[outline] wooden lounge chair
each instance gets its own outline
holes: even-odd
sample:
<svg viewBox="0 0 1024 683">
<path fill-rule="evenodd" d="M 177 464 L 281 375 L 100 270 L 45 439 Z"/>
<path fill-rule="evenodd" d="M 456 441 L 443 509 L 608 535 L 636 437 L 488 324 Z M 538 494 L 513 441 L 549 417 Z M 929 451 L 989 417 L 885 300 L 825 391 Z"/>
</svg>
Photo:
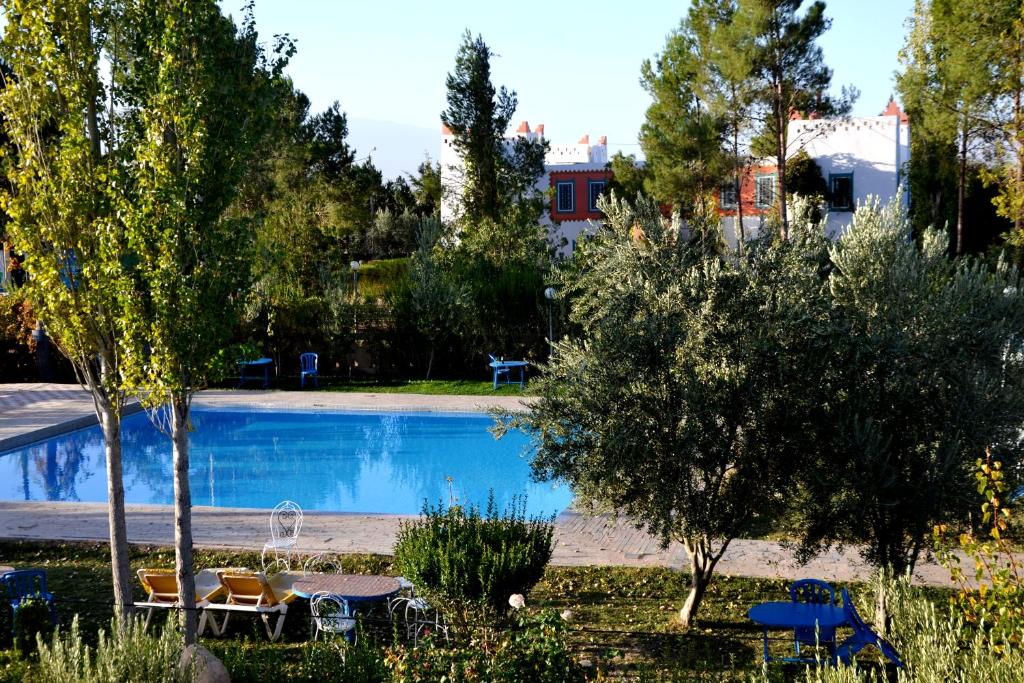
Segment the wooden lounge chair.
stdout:
<svg viewBox="0 0 1024 683">
<path fill-rule="evenodd" d="M 279 639 L 289 604 L 296 597 L 290 587 L 300 575 L 282 572 L 269 578 L 262 573 L 257 572 L 233 570 L 223 570 L 216 573 L 219 581 L 227 595 L 225 603 L 210 604 L 206 609 L 225 612 L 221 628 L 222 633 L 226 628 L 230 614 L 234 612 L 243 612 L 259 615 L 264 623 L 269 639 L 273 642 Z M 271 629 L 270 615 L 278 615 L 276 623 Z"/>
<path fill-rule="evenodd" d="M 134 602 L 135 607 L 147 610 L 144 626 L 147 630 L 155 608 L 172 609 L 179 607 L 177 575 L 174 569 L 166 569 L 141 568 L 136 572 L 148 598 L 146 602 Z M 221 630 L 213 616 L 209 614 L 207 609 L 213 600 L 222 595 L 224 591 L 214 570 L 206 569 L 195 574 L 196 605 L 199 610 L 198 634 L 202 635 L 208 623 L 214 635 L 219 635 Z"/>
</svg>

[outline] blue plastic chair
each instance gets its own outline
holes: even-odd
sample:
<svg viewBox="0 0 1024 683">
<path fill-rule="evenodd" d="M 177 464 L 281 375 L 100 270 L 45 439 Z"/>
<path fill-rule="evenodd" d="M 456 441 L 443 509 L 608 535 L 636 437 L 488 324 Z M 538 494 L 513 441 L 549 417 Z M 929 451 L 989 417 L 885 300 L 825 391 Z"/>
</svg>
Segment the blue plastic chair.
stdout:
<svg viewBox="0 0 1024 683">
<path fill-rule="evenodd" d="M 815 579 L 802 579 L 792 583 L 789 590 L 792 601 L 814 604 L 835 605 L 835 592 L 833 587 L 826 582 Z M 828 627 L 811 628 L 799 627 L 794 630 L 795 646 L 797 656 L 800 656 L 801 645 L 825 645 L 829 650 L 830 654 L 834 654 L 836 633 L 834 628 Z"/>
<path fill-rule="evenodd" d="M 892 662 L 899 668 L 905 668 L 898 654 L 893 646 L 869 627 L 860 616 L 853 604 L 848 591 L 844 588 L 842 592 L 843 608 L 849 623 L 854 633 L 836 648 L 835 658 L 837 663 L 841 662 L 846 665 L 850 665 L 859 651 L 870 645 L 876 646 L 887 659 Z"/>
<path fill-rule="evenodd" d="M 307 377 L 311 377 L 315 386 L 318 386 L 318 354 L 311 352 L 300 354 L 300 387 L 304 387 L 304 384 Z"/>
<path fill-rule="evenodd" d="M 4 598 L 9 601 L 12 611 L 12 615 L 16 614 L 26 599 L 40 599 L 45 601 L 49 608 L 51 622 L 56 625 L 57 617 L 53 595 L 47 591 L 45 571 L 39 570 L 16 570 L 0 575 L 0 585 L 2 589 Z"/>
</svg>

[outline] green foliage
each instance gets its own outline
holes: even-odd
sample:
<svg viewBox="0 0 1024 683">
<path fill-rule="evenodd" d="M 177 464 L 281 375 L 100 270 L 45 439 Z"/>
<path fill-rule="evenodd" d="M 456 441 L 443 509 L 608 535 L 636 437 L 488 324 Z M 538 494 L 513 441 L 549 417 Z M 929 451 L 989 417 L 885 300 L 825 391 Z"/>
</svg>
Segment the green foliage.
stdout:
<svg viewBox="0 0 1024 683">
<path fill-rule="evenodd" d="M 522 615 L 517 620 L 517 627 L 492 635 L 486 639 L 476 639 L 456 649 L 442 646 L 442 641 L 436 637 L 427 637 L 418 648 L 391 648 L 386 660 L 394 683 L 520 683 L 526 681 L 533 683 L 582 683 L 586 678 L 579 664 L 571 653 L 566 636 L 566 625 L 556 612 L 548 610 L 535 615 Z"/>
<path fill-rule="evenodd" d="M 824 199 L 828 198 L 828 188 L 820 166 L 809 156 L 805 150 L 801 149 L 788 160 L 786 172 L 787 176 L 787 186 L 793 194 L 808 198 L 818 197 Z"/>
<path fill-rule="evenodd" d="M 938 525 L 934 532 L 939 560 L 951 571 L 952 580 L 960 587 L 953 603 L 966 622 L 976 629 L 991 635 L 998 644 L 998 652 L 1008 647 L 1020 651 L 1024 645 L 1024 560 L 1014 554 L 1014 546 L 1006 536 L 1014 510 L 1013 494 L 1008 492 L 1002 464 L 989 458 L 977 460 L 977 490 L 984 500 L 981 509 L 981 527 L 979 536 L 968 529 L 958 537 L 958 547 L 974 566 L 973 576 L 965 572 L 950 543 L 948 525 Z"/>
<path fill-rule="evenodd" d="M 54 629 L 50 617 L 50 608 L 48 603 L 41 598 L 27 597 L 20 601 L 18 610 L 14 612 L 13 619 L 14 646 L 23 656 L 33 654 L 36 650 L 38 640 L 45 640 Z"/>
<path fill-rule="evenodd" d="M 419 520 L 401 523 L 395 549 L 395 569 L 404 576 L 462 632 L 466 633 L 475 620 L 504 614 L 509 609 L 508 598 L 515 593 L 526 595 L 541 578 L 552 551 L 553 525 L 551 519 L 525 518 L 525 501 L 516 501 L 501 514 L 496 507 L 492 492 L 483 516 L 478 508 L 453 505 L 447 508 L 426 506 Z"/>
<path fill-rule="evenodd" d="M 731 165 L 723 150 L 725 120 L 708 110 L 707 104 L 702 98 L 698 83 L 705 66 L 701 58 L 699 39 L 685 20 L 681 28 L 669 36 L 665 49 L 653 62 L 647 60 L 642 64 L 641 81 L 654 100 L 648 108 L 645 123 L 641 126 L 640 140 L 651 174 L 647 189 L 657 200 L 689 208 L 700 197 L 719 187 L 730 171 Z"/>
<path fill-rule="evenodd" d="M 911 588 L 905 579 L 883 583 L 882 588 L 891 607 L 892 623 L 890 639 L 907 667 L 897 675 L 897 680 L 921 683 L 966 683 L 982 681 L 1009 683 L 1019 681 L 1024 670 L 1024 654 L 1018 649 L 1006 653 L 1003 642 L 997 635 L 967 628 L 963 616 L 929 599 L 921 589 Z M 862 654 L 857 667 L 807 667 L 804 679 L 809 683 L 863 683 L 893 680 L 885 669 L 876 650 L 869 649 Z"/>
<path fill-rule="evenodd" d="M 532 196 L 534 183 L 542 171 L 547 142 L 532 142 L 524 138 L 517 138 L 506 151 L 504 136 L 517 106 L 516 94 L 503 86 L 496 90 L 490 78 L 490 58 L 494 54 L 479 35 L 475 39 L 467 29 L 457 54 L 454 72 L 448 74 L 446 82 L 448 107 L 441 115 L 442 122 L 454 133 L 454 144 L 464 163 L 459 192 L 462 216 L 472 223 L 482 219 L 498 221 L 508 207 Z"/>
<path fill-rule="evenodd" d="M 896 201 L 886 206 L 871 204 L 858 208 L 850 228 L 830 250 L 832 271 L 829 280 L 830 320 L 825 347 L 830 369 L 824 380 L 829 386 L 827 425 L 816 447 L 804 456 L 814 458 L 797 504 L 806 550 L 832 540 L 862 544 L 867 560 L 900 574 L 913 568 L 934 525 L 964 518 L 972 508 L 974 454 L 990 446 L 1012 457 L 1024 416 L 1024 358 L 1018 351 L 1017 336 L 1024 322 L 1024 300 L 1016 270 L 1001 263 L 993 268 L 967 260 L 949 261 L 944 238 L 938 232 L 925 233 L 921 247 L 909 239 L 910 227 L 904 211 Z"/>
<path fill-rule="evenodd" d="M 372 638 L 361 632 L 354 646 L 340 638 L 323 641 L 307 641 L 287 652 L 263 642 L 233 641 L 211 644 L 212 649 L 225 665 L 233 681 L 237 683 L 257 683 L 270 680 L 291 681 L 297 683 L 315 683 L 328 680 L 344 683 L 376 683 L 389 680 L 389 674 L 385 664 L 383 648 Z"/>
<path fill-rule="evenodd" d="M 605 194 L 615 193 L 617 197 L 625 198 L 631 201 L 637 196 L 645 193 L 645 185 L 651 172 L 644 163 L 638 164 L 635 154 L 625 155 L 619 150 L 611 158 L 606 167 L 613 173 L 607 184 Z"/>
<path fill-rule="evenodd" d="M 684 239 L 677 226 L 664 223 L 655 204 L 639 200 L 636 207 L 612 200 L 603 204 L 607 225 L 588 245 L 574 270 L 564 272 L 563 291 L 572 303 L 571 317 L 582 335 L 559 343 L 537 390 L 542 397 L 512 422 L 533 434 L 539 450 L 532 464 L 537 476 L 568 480 L 581 507 L 591 503 L 627 514 L 665 542 L 682 541 L 690 553 L 694 588 L 683 621 L 692 618 L 715 565 L 731 539 L 743 534 L 782 509 L 796 469 L 813 447 L 821 396 L 816 391 L 820 351 L 809 332 L 820 324 L 822 280 L 814 257 L 825 249 L 821 234 L 785 243 L 760 243 L 739 260 L 721 256 L 715 237 L 719 219 L 712 213 L 695 215 L 690 223 L 691 241 Z"/>
<path fill-rule="evenodd" d="M 972 247 L 972 233 L 987 229 L 982 213 L 970 212 L 966 200 L 971 193 L 969 168 L 978 159 L 986 160 L 979 170 L 987 183 L 999 189 L 992 202 L 999 215 L 1014 224 L 1008 235 L 1010 243 L 1018 247 L 1024 219 L 1024 178 L 1021 174 L 1024 167 L 1024 109 L 1020 106 L 1024 86 L 1020 78 L 1020 65 L 1024 50 L 1019 3 L 1008 0 L 977 3 L 960 0 L 945 0 L 934 2 L 916 2 L 901 60 L 904 68 L 896 83 L 914 127 L 910 164 L 911 190 L 922 211 L 946 220 L 953 229 L 952 250 L 961 255 Z M 940 228 L 945 220 L 935 220 L 930 224 Z"/>
<path fill-rule="evenodd" d="M 83 644 L 77 615 L 67 633 L 56 632 L 49 643 L 40 638 L 38 647 L 39 663 L 33 673 L 33 680 L 42 683 L 66 683 L 73 681 L 84 683 L 121 683 L 125 681 L 136 683 L 185 683 L 193 680 L 192 673 L 178 667 L 181 650 L 180 636 L 170 624 L 157 636 L 149 635 L 144 631 L 141 618 L 122 624 L 112 621 L 109 633 L 101 631 L 95 649 Z"/>
</svg>

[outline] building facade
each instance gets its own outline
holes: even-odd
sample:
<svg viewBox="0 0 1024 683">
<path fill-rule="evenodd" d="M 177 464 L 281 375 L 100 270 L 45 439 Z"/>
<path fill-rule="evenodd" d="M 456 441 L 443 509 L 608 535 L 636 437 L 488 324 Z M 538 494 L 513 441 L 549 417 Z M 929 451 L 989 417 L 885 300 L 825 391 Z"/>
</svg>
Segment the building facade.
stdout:
<svg viewBox="0 0 1024 683">
<path fill-rule="evenodd" d="M 910 156 L 910 130 L 908 118 L 893 100 L 880 116 L 825 120 L 812 114 L 806 118 L 794 112 L 788 125 L 788 159 L 803 150 L 819 165 L 828 188 L 826 230 L 829 237 L 837 237 L 850 223 L 852 212 L 872 196 L 886 202 L 897 196 L 906 206 L 910 196 L 900 187 Z M 570 254 L 584 234 L 593 230 L 603 218 L 595 203 L 613 175 L 608 167 L 607 139 L 602 135 L 594 145 L 586 134 L 576 144 L 551 145 L 545 159 L 545 171 L 537 181 L 536 191 L 550 195 L 550 205 L 540 222 L 548 227 L 550 238 L 563 254 Z M 760 234 L 772 212 L 777 212 L 778 169 L 774 158 L 755 161 L 742 174 L 739 188 L 730 183 L 718 195 L 718 208 L 726 241 L 735 247 L 738 236 L 738 207 L 742 204 L 744 235 L 748 240 Z M 441 216 L 444 221 L 456 219 L 460 200 L 462 160 L 454 146 L 453 132 L 442 126 L 441 166 L 443 190 Z M 515 132 L 505 138 L 510 147 L 518 137 L 544 141 L 544 124 L 532 128 L 523 120 Z"/>
</svg>

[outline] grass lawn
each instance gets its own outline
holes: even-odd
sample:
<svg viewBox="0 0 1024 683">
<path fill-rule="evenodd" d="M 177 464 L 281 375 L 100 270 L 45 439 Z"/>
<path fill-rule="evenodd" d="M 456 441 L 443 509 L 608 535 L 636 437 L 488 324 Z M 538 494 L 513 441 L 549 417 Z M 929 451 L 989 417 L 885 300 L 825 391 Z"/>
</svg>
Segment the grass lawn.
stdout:
<svg viewBox="0 0 1024 683">
<path fill-rule="evenodd" d="M 479 395 L 483 396 L 506 395 L 532 395 L 529 379 L 523 389 L 516 385 L 501 385 L 495 390 L 491 381 L 461 380 L 374 380 L 340 381 L 336 383 L 329 379 L 325 381 L 321 379 L 321 391 L 347 392 L 403 393 L 437 395 Z"/>
<path fill-rule="evenodd" d="M 549 567 L 542 581 L 527 598 L 528 609 L 572 610 L 570 640 L 579 657 L 592 663 L 593 671 L 613 678 L 637 680 L 747 680 L 760 674 L 761 633 L 746 617 L 747 610 L 757 602 L 787 599 L 786 581 L 717 577 L 703 602 L 698 626 L 687 632 L 680 628 L 676 614 L 686 592 L 686 575 L 666 569 L 607 567 Z M 72 615 L 78 612 L 83 631 L 93 640 L 99 628 L 109 627 L 111 586 L 108 547 L 99 544 L 15 542 L 0 542 L 0 562 L 22 568 L 45 568 L 51 592 L 57 597 L 62 626 L 68 624 Z M 259 680 L 272 672 L 276 680 L 287 680 L 288 666 L 299 666 L 310 638 L 306 602 L 299 600 L 290 607 L 281 643 L 268 644 L 259 622 L 245 614 L 232 619 L 227 637 L 202 639 L 229 665 L 233 681 Z M 258 553 L 197 551 L 196 568 L 223 566 L 260 566 Z M 350 555 L 342 557 L 345 572 L 391 574 L 390 556 Z M 173 552 L 166 548 L 132 548 L 132 567 L 173 567 Z M 0 652 L 0 680 L 18 680 L 24 667 L 9 650 Z M 389 628 L 371 625 L 366 637 L 379 638 L 382 645 L 391 641 Z M 795 668 L 774 670 L 783 679 L 802 678 L 802 671 Z M 791 646 L 784 634 L 776 644 L 780 651 Z M 145 598 L 136 580 L 136 599 Z M 863 586 L 853 586 L 853 592 L 867 589 Z M 280 671 L 282 656 L 286 662 L 284 671 Z"/>
</svg>

